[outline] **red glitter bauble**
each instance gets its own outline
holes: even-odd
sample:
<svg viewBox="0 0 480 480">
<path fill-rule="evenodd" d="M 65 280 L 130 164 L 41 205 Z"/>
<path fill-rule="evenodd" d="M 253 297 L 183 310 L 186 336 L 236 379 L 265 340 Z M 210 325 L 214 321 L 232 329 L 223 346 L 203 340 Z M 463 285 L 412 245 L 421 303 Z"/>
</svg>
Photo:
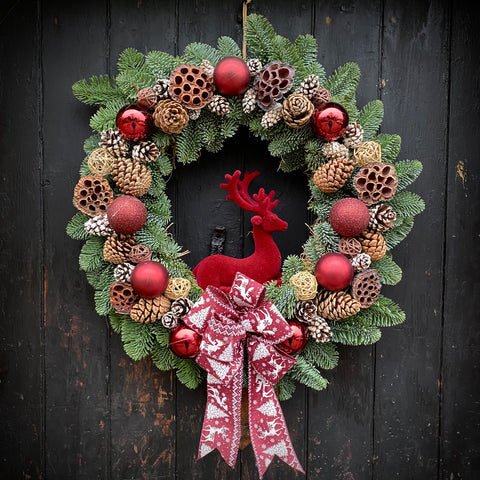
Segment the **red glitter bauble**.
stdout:
<svg viewBox="0 0 480 480">
<path fill-rule="evenodd" d="M 167 270 L 161 263 L 154 261 L 145 261 L 135 266 L 131 274 L 130 282 L 135 292 L 140 296 L 144 298 L 154 298 L 159 296 L 164 293 L 167 287 L 169 279 L 169 275 Z"/>
<path fill-rule="evenodd" d="M 334 291 L 343 289 L 351 283 L 354 273 L 352 264 L 345 256 L 339 253 L 329 253 L 322 256 L 317 262 L 315 268 L 315 276 L 319 284 L 325 289 Z"/>
<path fill-rule="evenodd" d="M 342 105 L 333 102 L 329 102 L 315 110 L 311 118 L 312 128 L 315 135 L 320 138 L 327 141 L 333 141 L 339 139 L 344 132 L 349 122 L 348 113 Z"/>
<path fill-rule="evenodd" d="M 195 358 L 198 354 L 201 341 L 201 336 L 193 330 L 184 325 L 180 325 L 174 329 L 170 335 L 170 341 L 169 339 L 170 346 L 174 354 L 181 358 Z"/>
<path fill-rule="evenodd" d="M 118 113 L 116 119 L 116 124 L 119 131 L 126 139 L 133 141 L 145 140 L 151 133 L 154 124 L 152 115 L 150 113 L 147 109 L 140 105 L 134 104 L 123 107 Z"/>
<path fill-rule="evenodd" d="M 368 226 L 370 217 L 370 213 L 365 203 L 358 199 L 350 197 L 339 200 L 339 201 L 334 204 L 330 212 L 329 217 L 330 224 L 335 231 L 340 235 L 346 237 L 352 237 L 361 234 Z"/>
<path fill-rule="evenodd" d="M 309 334 L 308 328 L 306 324 L 302 323 L 295 319 L 290 319 L 288 323 L 293 334 L 292 336 L 277 345 L 280 350 L 288 354 L 293 355 L 300 353 L 304 348 L 308 342 Z"/>
<path fill-rule="evenodd" d="M 107 212 L 107 216 L 109 224 L 116 232 L 124 234 L 132 234 L 138 231 L 144 226 L 147 216 L 147 209 L 141 200 L 133 196 L 125 195 L 116 198 L 108 207 Z"/>
<path fill-rule="evenodd" d="M 229 56 L 231 57 L 225 57 L 218 62 L 214 69 L 213 78 L 214 83 L 217 90 L 224 95 L 229 96 L 237 96 L 243 94 L 247 89 L 250 83 L 251 78 L 249 69 L 245 61 L 238 57 Z"/>
</svg>

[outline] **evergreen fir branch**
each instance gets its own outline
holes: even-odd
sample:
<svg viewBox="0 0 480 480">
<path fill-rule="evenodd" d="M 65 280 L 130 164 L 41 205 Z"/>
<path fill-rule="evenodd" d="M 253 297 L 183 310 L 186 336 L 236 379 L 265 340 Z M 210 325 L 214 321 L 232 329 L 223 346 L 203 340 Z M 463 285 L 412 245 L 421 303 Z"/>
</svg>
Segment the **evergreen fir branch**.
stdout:
<svg viewBox="0 0 480 480">
<path fill-rule="evenodd" d="M 147 194 L 156 198 L 162 198 L 165 191 L 166 183 L 162 174 L 159 170 L 155 168 L 151 168 L 151 185 L 149 190 Z"/>
<path fill-rule="evenodd" d="M 381 280 L 382 284 L 387 285 L 396 285 L 401 281 L 402 277 L 402 271 L 400 267 L 393 261 L 391 254 L 386 254 L 382 259 L 372 262 L 371 267 L 377 271 Z"/>
<path fill-rule="evenodd" d="M 297 273 L 305 270 L 305 265 L 303 260 L 297 255 L 290 255 L 284 259 L 282 269 L 282 283 L 288 283 L 290 279 L 293 275 Z"/>
<path fill-rule="evenodd" d="M 316 368 L 301 357 L 297 357 L 297 362 L 290 370 L 292 378 L 296 380 L 310 388 L 317 390 L 321 390 L 326 388 L 329 382 L 324 378 Z"/>
<path fill-rule="evenodd" d="M 195 42 L 186 46 L 184 56 L 190 64 L 200 65 L 203 60 L 208 60 L 211 64 L 215 66 L 221 58 L 220 53 L 216 49 L 209 45 L 203 43 Z"/>
<path fill-rule="evenodd" d="M 240 48 L 235 41 L 231 38 L 227 36 L 221 36 L 218 40 L 217 47 L 219 54 L 221 58 L 225 57 L 230 56 L 242 57 L 242 53 Z"/>
<path fill-rule="evenodd" d="M 283 122 L 279 122 L 279 128 L 278 128 L 274 139 L 270 141 L 268 148 L 271 155 L 277 157 L 292 152 L 302 145 L 312 136 L 310 128 L 305 128 L 293 129 L 289 127 Z"/>
<path fill-rule="evenodd" d="M 170 159 L 165 153 L 161 151 L 159 156 L 156 160 L 151 166 L 152 171 L 157 171 L 163 176 L 167 176 L 171 174 L 173 169 L 172 163 Z"/>
<path fill-rule="evenodd" d="M 94 295 L 95 307 L 96 312 L 101 316 L 108 315 L 113 312 L 113 308 L 110 301 L 110 285 L 100 290 L 96 290 Z"/>
<path fill-rule="evenodd" d="M 153 225 L 157 227 L 164 228 L 168 226 L 172 219 L 171 212 L 171 205 L 170 200 L 167 195 L 163 192 L 153 199 L 149 198 L 144 198 L 144 203 L 147 208 L 148 212 L 148 216 L 149 224 Z"/>
<path fill-rule="evenodd" d="M 421 213 L 425 208 L 425 204 L 422 198 L 418 195 L 412 192 L 407 191 L 403 191 L 399 192 L 388 202 L 387 202 L 396 213 L 398 217 L 413 217 Z"/>
<path fill-rule="evenodd" d="M 96 290 L 102 290 L 107 288 L 109 289 L 111 284 L 115 281 L 114 275 L 114 271 L 115 265 L 107 263 L 94 270 L 90 271 L 91 272 L 86 272 L 86 276 L 87 280 L 92 287 Z"/>
<path fill-rule="evenodd" d="M 348 63 L 337 69 L 333 75 L 329 77 L 325 84 L 325 88 L 332 94 L 332 101 L 342 104 L 344 107 L 355 98 L 356 89 L 360 78 L 360 69 L 356 63 Z"/>
<path fill-rule="evenodd" d="M 316 216 L 322 221 L 328 221 L 330 211 L 334 204 L 338 201 L 344 197 L 343 192 L 339 191 L 332 193 L 325 193 L 322 191 L 310 180 L 309 185 L 312 195 L 312 199 L 309 204 L 309 209 L 313 211 Z"/>
<path fill-rule="evenodd" d="M 417 179 L 421 173 L 423 169 L 422 163 L 417 160 L 403 160 L 395 163 L 395 167 L 398 180 L 397 192 L 403 190 Z"/>
<path fill-rule="evenodd" d="M 308 168 L 313 172 L 314 172 L 322 165 L 327 161 L 326 157 L 322 154 L 322 148 L 325 142 L 324 142 L 319 139 L 311 139 L 306 142 L 304 146 L 305 152 L 305 161 Z"/>
<path fill-rule="evenodd" d="M 67 225 L 66 232 L 72 239 L 79 240 L 87 240 L 90 236 L 85 230 L 84 225 L 86 221 L 88 221 L 91 217 L 86 214 L 82 212 L 77 212 L 72 218 Z"/>
<path fill-rule="evenodd" d="M 302 147 L 298 148 L 298 149 L 281 156 L 281 161 L 279 167 L 281 171 L 288 173 L 301 169 L 305 166 L 304 151 Z"/>
<path fill-rule="evenodd" d="M 301 59 L 304 66 L 307 68 L 315 64 L 317 60 L 317 56 L 318 48 L 316 39 L 312 35 L 309 34 L 305 35 L 299 35 L 296 39 L 294 45 L 298 55 Z M 323 71 L 323 75 L 319 75 L 319 80 L 321 86 L 325 82 L 325 74 Z"/>
<path fill-rule="evenodd" d="M 109 316 L 110 324 L 111 327 L 114 332 L 119 334 L 121 331 L 123 322 L 127 321 L 131 318 L 127 315 L 118 313 L 119 312 L 111 312 Z"/>
<path fill-rule="evenodd" d="M 177 146 L 176 150 L 177 158 L 180 163 L 187 164 L 197 161 L 200 155 L 202 144 L 200 136 L 201 132 L 199 132 L 196 126 L 196 122 L 189 122 L 183 130 L 177 137 Z"/>
<path fill-rule="evenodd" d="M 154 346 L 155 344 L 155 337 L 150 324 L 147 324 L 136 322 L 129 318 L 129 320 L 123 320 L 121 328 L 121 337 L 124 344 L 124 351 L 134 360 L 140 360 L 148 355 Z"/>
<path fill-rule="evenodd" d="M 371 325 L 378 327 L 391 327 L 402 323 L 405 321 L 406 315 L 397 304 L 390 299 L 382 295 L 380 295 L 375 303 L 367 309 L 362 309 L 357 316 L 368 316 Z"/>
<path fill-rule="evenodd" d="M 341 322 L 337 322 L 330 326 L 332 332 L 331 341 L 347 345 L 368 345 L 377 342 L 381 337 L 381 332 L 376 326 L 359 326 L 348 324 Z"/>
<path fill-rule="evenodd" d="M 105 106 L 99 108 L 95 114 L 91 117 L 90 122 L 90 127 L 94 130 L 100 133 L 104 130 L 107 130 L 111 128 L 115 130 L 116 128 L 116 117 L 119 111 L 126 103 L 117 100 L 110 102 Z"/>
<path fill-rule="evenodd" d="M 111 101 L 115 101 L 125 103 L 126 99 L 122 91 L 111 84 L 111 81 L 108 75 L 103 75 L 99 76 L 92 76 L 88 81 L 85 79 L 78 81 L 72 86 L 73 93 L 77 99 L 89 105 L 104 106 Z"/>
<path fill-rule="evenodd" d="M 288 64 L 294 67 L 295 71 L 293 86 L 293 88 L 297 87 L 307 75 L 305 66 L 298 52 L 293 44 L 286 38 L 277 34 L 272 41 L 272 57 L 278 60 Z"/>
<path fill-rule="evenodd" d="M 92 175 L 92 173 L 89 168 L 88 163 L 88 157 L 89 156 L 85 157 L 80 166 L 79 171 L 80 176 Z"/>
<path fill-rule="evenodd" d="M 153 347 L 151 352 L 152 360 L 154 364 L 159 370 L 163 371 L 167 371 L 172 369 L 176 363 L 176 357 L 168 345 L 161 345 L 157 342 Z"/>
<path fill-rule="evenodd" d="M 376 137 L 373 140 L 380 144 L 382 152 L 382 161 L 386 163 L 393 163 L 397 157 L 400 151 L 401 145 L 401 138 L 399 135 L 381 134 Z"/>
<path fill-rule="evenodd" d="M 375 100 L 368 103 L 362 110 L 358 116 L 356 121 L 361 125 L 364 131 L 363 141 L 367 141 L 373 138 L 377 132 L 381 124 L 383 119 L 384 113 L 383 103 L 379 100 Z"/>
<path fill-rule="evenodd" d="M 103 268 L 105 263 L 106 263 L 103 259 L 103 246 L 105 241 L 105 237 L 90 236 L 82 247 L 81 252 L 79 256 L 79 264 L 81 269 L 87 272 L 95 270 L 99 268 Z"/>
<path fill-rule="evenodd" d="M 155 83 L 156 78 L 150 73 L 133 70 L 128 70 L 116 76 L 116 81 L 128 102 L 132 102 L 136 101 L 136 97 L 139 90 L 148 87 L 152 87 Z"/>
<path fill-rule="evenodd" d="M 291 376 L 288 371 L 280 380 L 275 386 L 275 390 L 277 394 L 278 399 L 281 401 L 285 401 L 291 398 L 296 390 L 296 383 L 292 380 Z"/>
<path fill-rule="evenodd" d="M 332 369 L 337 366 L 339 358 L 339 353 L 334 343 L 328 342 L 323 343 L 310 339 L 303 351 L 300 354 L 307 362 L 323 369 Z"/>
<path fill-rule="evenodd" d="M 324 244 L 320 242 L 316 241 L 316 240 L 312 235 L 305 243 L 303 248 L 307 259 L 309 263 L 315 265 L 319 258 L 327 252 Z"/>
<path fill-rule="evenodd" d="M 126 48 L 120 55 L 117 63 L 118 71 L 121 73 L 125 72 L 129 70 L 136 70 L 140 71 L 144 70 L 144 60 L 145 58 L 143 54 L 133 48 Z"/>
<path fill-rule="evenodd" d="M 413 217 L 404 217 L 397 220 L 395 226 L 391 228 L 386 232 L 383 235 L 387 244 L 387 249 L 390 250 L 400 243 L 410 232 L 412 230 L 414 223 Z"/>
<path fill-rule="evenodd" d="M 258 58 L 265 65 L 271 57 L 271 53 L 273 49 L 272 45 L 276 35 L 272 26 L 267 19 L 260 15 L 254 14 L 247 15 L 247 28 L 246 39 L 248 48 L 252 54 L 250 58 Z"/>
<path fill-rule="evenodd" d="M 154 129 L 154 133 L 153 131 L 151 138 L 151 141 L 155 143 L 157 147 L 161 150 L 170 146 L 173 141 L 173 137 L 170 135 L 164 132 L 159 129 Z"/>
<path fill-rule="evenodd" d="M 176 369 L 176 375 L 180 382 L 190 389 L 195 389 L 206 377 L 206 373 L 194 360 L 190 359 L 181 359 L 176 356 L 174 368 Z"/>
<path fill-rule="evenodd" d="M 101 139 L 99 134 L 94 134 L 86 139 L 83 145 L 84 152 L 85 152 L 87 156 L 91 154 L 94 150 L 98 149 L 100 146 L 99 144 Z"/>
<path fill-rule="evenodd" d="M 333 252 L 337 250 L 339 241 L 340 241 L 340 236 L 334 231 L 329 222 L 325 221 L 320 221 L 314 225 L 313 229 L 313 233 L 316 240 L 324 245 L 327 252 Z"/>
<path fill-rule="evenodd" d="M 145 64 L 148 69 L 149 73 L 156 79 L 168 79 L 173 71 L 180 63 L 177 58 L 165 52 L 159 51 L 150 51 L 145 58 Z"/>
<path fill-rule="evenodd" d="M 223 145 L 223 140 L 219 126 L 219 120 L 217 115 L 213 112 L 207 111 L 196 121 L 196 131 L 199 136 L 202 143 L 205 147 L 207 151 L 215 153 L 221 149 Z"/>
<path fill-rule="evenodd" d="M 277 286 L 275 280 L 266 284 L 266 293 L 265 298 L 273 301 L 273 302 L 280 312 L 285 318 L 293 318 L 294 314 L 293 314 L 298 298 L 294 287 L 288 284 L 284 284 Z"/>
<path fill-rule="evenodd" d="M 324 67 L 320 64 L 316 62 L 309 64 L 305 68 L 305 77 L 306 77 L 311 74 L 316 75 L 319 79 L 319 85 L 321 86 L 325 83 L 326 79 L 326 75 Z"/>
</svg>

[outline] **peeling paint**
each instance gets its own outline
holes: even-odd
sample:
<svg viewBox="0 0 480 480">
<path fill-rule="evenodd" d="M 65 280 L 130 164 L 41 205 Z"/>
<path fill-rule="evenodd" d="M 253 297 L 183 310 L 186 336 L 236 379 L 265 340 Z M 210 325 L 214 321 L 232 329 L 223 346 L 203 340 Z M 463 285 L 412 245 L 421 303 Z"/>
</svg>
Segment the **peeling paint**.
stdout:
<svg viewBox="0 0 480 480">
<path fill-rule="evenodd" d="M 459 161 L 456 168 L 456 175 L 461 179 L 463 188 L 465 189 L 465 186 L 467 178 L 467 173 L 465 168 L 465 164 L 463 161 Z"/>
</svg>

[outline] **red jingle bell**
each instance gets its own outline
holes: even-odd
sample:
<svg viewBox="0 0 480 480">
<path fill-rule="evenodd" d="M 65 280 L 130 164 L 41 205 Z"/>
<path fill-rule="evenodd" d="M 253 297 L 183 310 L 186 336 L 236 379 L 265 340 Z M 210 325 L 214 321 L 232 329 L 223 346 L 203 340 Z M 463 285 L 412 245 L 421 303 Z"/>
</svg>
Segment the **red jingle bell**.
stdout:
<svg viewBox="0 0 480 480">
<path fill-rule="evenodd" d="M 179 325 L 171 332 L 169 343 L 174 354 L 181 358 L 193 358 L 198 356 L 200 344 L 202 339 L 200 335 L 185 325 Z"/>
<path fill-rule="evenodd" d="M 365 203 L 358 199 L 351 197 L 340 199 L 335 203 L 332 208 L 329 215 L 329 222 L 335 232 L 344 237 L 353 237 L 359 235 L 368 228 L 370 217 L 370 213 Z"/>
<path fill-rule="evenodd" d="M 117 198 L 107 207 L 107 216 L 109 224 L 116 232 L 124 234 L 132 234 L 140 230 L 144 226 L 147 216 L 147 209 L 141 200 L 133 196 L 127 195 L 123 195 Z"/>
<path fill-rule="evenodd" d="M 248 88 L 251 78 L 249 69 L 245 61 L 239 57 L 229 56 L 221 59 L 215 67 L 213 75 L 213 80 L 217 90 L 224 95 L 229 96 L 237 96 L 243 94 Z"/>
<path fill-rule="evenodd" d="M 309 333 L 307 325 L 295 319 L 290 319 L 288 322 L 293 335 L 276 346 L 284 352 L 290 355 L 294 355 L 299 353 L 303 350 L 307 343 L 309 337 Z"/>
<path fill-rule="evenodd" d="M 311 118 L 311 122 L 313 131 L 316 136 L 327 141 L 334 141 L 341 137 L 345 130 L 349 122 L 348 114 L 346 110 L 342 105 L 333 102 L 329 102 L 318 108 L 314 112 Z"/>
<path fill-rule="evenodd" d="M 159 262 L 149 260 L 151 261 L 145 261 L 136 265 L 131 274 L 130 282 L 134 290 L 140 297 L 147 298 L 154 298 L 159 296 L 164 293 L 168 285 L 169 277 L 167 269 Z"/>
<path fill-rule="evenodd" d="M 135 104 L 131 104 L 124 107 L 119 111 L 116 117 L 116 122 L 117 128 L 122 135 L 127 139 L 134 142 L 148 138 L 150 136 L 154 123 L 153 118 L 149 111 L 143 106 Z"/>
<path fill-rule="evenodd" d="M 318 283 L 325 289 L 333 291 L 340 290 L 350 285 L 354 274 L 353 267 L 350 261 L 343 255 L 339 253 L 327 253 L 318 260 L 316 264 L 314 273 Z"/>
</svg>

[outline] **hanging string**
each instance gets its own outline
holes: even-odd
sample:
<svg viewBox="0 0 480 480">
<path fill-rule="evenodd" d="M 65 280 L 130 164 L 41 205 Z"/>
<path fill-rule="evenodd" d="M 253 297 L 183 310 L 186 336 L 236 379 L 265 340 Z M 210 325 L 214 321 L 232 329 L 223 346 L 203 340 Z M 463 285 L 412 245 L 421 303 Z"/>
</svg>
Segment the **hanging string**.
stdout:
<svg viewBox="0 0 480 480">
<path fill-rule="evenodd" d="M 247 31 L 247 21 L 248 9 L 248 5 L 253 0 L 244 0 L 243 5 L 242 13 L 243 23 L 243 35 L 242 52 L 244 60 L 246 60 L 247 56 L 247 43 L 246 39 Z"/>
</svg>

